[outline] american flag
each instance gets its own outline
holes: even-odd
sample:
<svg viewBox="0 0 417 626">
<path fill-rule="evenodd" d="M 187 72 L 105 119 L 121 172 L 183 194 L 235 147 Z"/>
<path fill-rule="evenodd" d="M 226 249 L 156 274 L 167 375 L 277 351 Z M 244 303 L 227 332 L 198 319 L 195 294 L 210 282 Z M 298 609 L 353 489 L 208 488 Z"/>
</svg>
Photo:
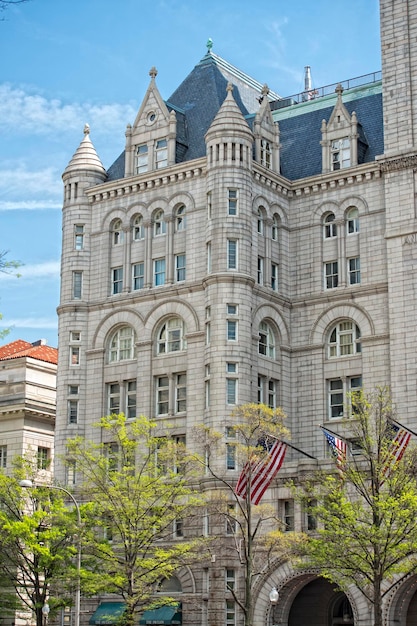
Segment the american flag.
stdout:
<svg viewBox="0 0 417 626">
<path fill-rule="evenodd" d="M 388 435 L 391 439 L 388 448 L 388 459 L 382 473 L 386 474 L 389 471 L 390 467 L 401 459 L 410 440 L 411 436 L 410 432 L 396 424 L 390 422 Z"/>
<path fill-rule="evenodd" d="M 236 495 L 246 499 L 249 490 L 251 503 L 258 505 L 268 487 L 282 466 L 287 448 L 287 444 L 278 440 L 270 443 L 266 440 L 258 441 L 258 445 L 263 447 L 268 453 L 267 457 L 256 461 L 248 461 L 245 465 L 238 480 L 235 490 Z"/>
<path fill-rule="evenodd" d="M 346 460 L 347 449 L 347 445 L 345 441 L 339 437 L 327 431 L 326 429 L 322 428 L 322 429 L 332 453 L 335 458 L 337 466 L 340 468 L 342 468 Z"/>
</svg>

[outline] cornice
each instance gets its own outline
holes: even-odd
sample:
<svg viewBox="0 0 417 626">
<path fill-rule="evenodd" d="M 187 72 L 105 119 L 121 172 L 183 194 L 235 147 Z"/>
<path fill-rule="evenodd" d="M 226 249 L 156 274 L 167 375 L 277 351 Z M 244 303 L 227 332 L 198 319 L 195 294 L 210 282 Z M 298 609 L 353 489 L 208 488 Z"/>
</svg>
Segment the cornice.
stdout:
<svg viewBox="0 0 417 626">
<path fill-rule="evenodd" d="M 405 154 L 398 156 L 379 161 L 380 168 L 383 173 L 388 173 L 402 170 L 407 169 L 417 169 L 417 153 L 412 153 L 410 154 Z"/>
</svg>

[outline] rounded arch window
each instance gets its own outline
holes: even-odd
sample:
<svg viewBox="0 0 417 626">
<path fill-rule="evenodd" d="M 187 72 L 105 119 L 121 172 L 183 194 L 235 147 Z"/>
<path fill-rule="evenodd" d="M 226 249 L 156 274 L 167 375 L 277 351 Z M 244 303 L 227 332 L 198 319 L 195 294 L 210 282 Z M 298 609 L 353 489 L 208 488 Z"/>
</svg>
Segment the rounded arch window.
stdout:
<svg viewBox="0 0 417 626">
<path fill-rule="evenodd" d="M 140 240 L 144 238 L 144 226 L 143 219 L 142 215 L 138 215 L 134 218 L 133 225 L 133 240 Z"/>
<path fill-rule="evenodd" d="M 265 213 L 265 211 L 264 207 L 259 207 L 257 213 L 257 230 L 258 234 L 264 234 Z"/>
<path fill-rule="evenodd" d="M 275 358 L 275 337 L 272 328 L 266 321 L 262 321 L 259 326 L 258 352 L 262 355 L 271 358 Z"/>
<path fill-rule="evenodd" d="M 154 236 L 157 236 L 162 235 L 166 233 L 166 223 L 164 219 L 164 213 L 162 209 L 160 209 L 155 212 L 154 217 Z"/>
<path fill-rule="evenodd" d="M 347 234 L 354 234 L 359 232 L 359 210 L 355 207 L 350 207 L 346 214 L 346 222 Z"/>
<path fill-rule="evenodd" d="M 119 218 L 113 222 L 112 229 L 112 241 L 114 245 L 115 245 L 119 244 L 123 242 L 123 237 L 122 222 Z"/>
<path fill-rule="evenodd" d="M 328 348 L 328 354 L 329 358 L 341 357 L 346 356 L 350 356 L 361 353 L 361 335 L 359 327 L 351 320 L 342 320 L 332 327 L 329 335 Z"/>
<path fill-rule="evenodd" d="M 185 330 L 185 325 L 182 319 L 178 317 L 173 317 L 164 322 L 159 331 L 157 337 L 157 354 L 165 354 L 184 350 L 186 349 Z"/>
<path fill-rule="evenodd" d="M 278 241 L 279 233 L 279 217 L 275 214 L 273 217 L 271 229 L 271 236 L 272 240 Z"/>
<path fill-rule="evenodd" d="M 335 217 L 334 213 L 329 213 L 325 216 L 324 221 L 324 238 L 332 238 L 337 236 L 337 227 L 335 221 Z"/>
<path fill-rule="evenodd" d="M 175 576 L 170 577 L 162 579 L 158 587 L 158 591 L 164 593 L 178 593 L 182 592 L 182 586 L 180 580 Z"/>
<path fill-rule="evenodd" d="M 108 353 L 108 359 L 109 363 L 133 359 L 136 357 L 136 348 L 135 344 L 136 340 L 136 334 L 134 330 L 131 326 L 122 326 L 114 332 L 110 338 Z"/>
<path fill-rule="evenodd" d="M 185 230 L 186 226 L 186 209 L 185 205 L 182 205 L 177 208 L 175 215 L 175 225 L 176 231 L 180 231 Z"/>
</svg>

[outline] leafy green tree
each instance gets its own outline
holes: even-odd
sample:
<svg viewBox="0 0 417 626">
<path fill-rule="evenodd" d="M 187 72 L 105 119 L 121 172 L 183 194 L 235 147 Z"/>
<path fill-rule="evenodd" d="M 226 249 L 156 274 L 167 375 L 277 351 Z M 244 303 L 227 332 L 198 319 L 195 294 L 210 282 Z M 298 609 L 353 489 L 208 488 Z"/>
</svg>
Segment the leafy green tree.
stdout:
<svg viewBox="0 0 417 626">
<path fill-rule="evenodd" d="M 353 412 L 352 417 L 343 424 L 355 443 L 357 453 L 341 461 L 338 471 L 331 475 L 319 474 L 297 490 L 310 514 L 315 516 L 319 524 L 316 536 L 305 544 L 308 562 L 320 568 L 324 576 L 346 591 L 350 585 L 354 584 L 374 607 L 374 626 L 382 626 L 382 599 L 389 591 L 396 575 L 406 575 L 415 571 L 417 564 L 417 486 L 415 472 L 415 450 L 409 448 L 401 459 L 392 419 L 394 415 L 389 394 L 387 388 L 380 388 L 368 395 L 362 392 L 353 394 L 351 399 Z"/>
<path fill-rule="evenodd" d="M 67 445 L 69 462 L 74 464 L 81 477 L 80 496 L 89 501 L 89 516 L 94 522 L 83 545 L 83 579 L 85 593 L 114 593 L 122 596 L 126 604 L 122 623 L 130 625 L 134 623 L 135 613 L 140 609 L 151 604 L 160 583 L 165 579 L 169 579 L 179 568 L 204 556 L 201 534 L 200 508 L 202 501 L 195 483 L 193 467 L 184 447 L 169 436 L 155 436 L 156 424 L 144 416 L 128 421 L 123 414 L 102 417 L 97 426 L 102 432 L 100 439 L 106 442 L 98 444 L 80 437 L 70 440 Z"/>
<path fill-rule="evenodd" d="M 71 602 L 72 585 L 76 576 L 74 561 L 76 550 L 73 544 L 73 536 L 77 532 L 75 516 L 65 506 L 62 499 L 46 487 L 38 487 L 31 489 L 23 489 L 19 483 L 24 475 L 21 469 L 16 469 L 12 476 L 7 476 L 4 472 L 0 471 L 0 579 L 2 583 L 0 591 L 0 605 L 11 613 L 17 609 L 34 612 L 37 626 L 42 626 L 43 622 L 42 608 L 47 601 L 53 614 L 54 610 Z M 28 465 L 22 461 L 23 467 Z"/>
<path fill-rule="evenodd" d="M 269 561 L 279 556 L 283 558 L 293 552 L 300 537 L 294 533 L 282 533 L 282 522 L 277 517 L 276 510 L 267 504 L 260 503 L 256 505 L 250 500 L 251 489 L 257 467 L 269 460 L 268 445 L 290 434 L 283 424 L 285 416 L 281 408 L 272 409 L 263 404 L 248 403 L 240 406 L 232 413 L 226 435 L 210 429 L 198 429 L 196 436 L 204 450 L 204 459 L 205 471 L 216 480 L 217 489 L 210 492 L 210 507 L 211 513 L 225 518 L 231 540 L 228 545 L 224 541 L 224 537 L 220 538 L 222 554 L 230 554 L 231 563 L 236 556 L 244 571 L 244 590 L 230 586 L 229 590 L 243 613 L 245 626 L 253 626 L 254 595 L 254 586 L 261 572 L 265 570 Z M 232 447 L 236 458 L 240 460 L 245 473 L 246 486 L 242 497 L 235 494 L 236 483 L 226 478 L 222 469 L 224 465 L 224 448 L 226 444 Z M 219 447 L 223 445 L 223 451 L 219 455 Z M 223 462 L 219 463 L 219 457 Z"/>
</svg>

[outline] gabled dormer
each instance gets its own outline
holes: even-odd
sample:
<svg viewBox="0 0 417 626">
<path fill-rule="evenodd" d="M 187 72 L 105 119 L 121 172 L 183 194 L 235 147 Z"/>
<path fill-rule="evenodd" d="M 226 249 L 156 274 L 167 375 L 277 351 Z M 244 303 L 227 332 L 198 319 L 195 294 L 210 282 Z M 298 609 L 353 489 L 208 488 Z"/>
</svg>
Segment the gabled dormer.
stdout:
<svg viewBox="0 0 417 626">
<path fill-rule="evenodd" d="M 272 115 L 268 97 L 269 89 L 267 85 L 263 85 L 262 94 L 260 101 L 260 107 L 255 116 L 253 129 L 255 140 L 255 160 L 263 166 L 276 172 L 280 171 L 279 138 L 279 124 L 274 122 Z"/>
<path fill-rule="evenodd" d="M 358 163 L 358 140 L 359 138 L 357 117 L 355 111 L 350 115 L 342 100 L 343 87 L 339 84 L 336 88 L 337 97 L 337 101 L 329 120 L 327 123 L 323 119 L 321 128 L 322 138 L 322 173 L 338 170 L 357 165 Z"/>
<path fill-rule="evenodd" d="M 175 163 L 176 129 L 176 115 L 174 111 L 169 112 L 160 94 L 155 81 L 157 71 L 154 67 L 149 72 L 151 80 L 143 101 L 135 120 L 133 126 L 128 125 L 126 130 L 125 167 L 125 176 L 133 176 L 147 172 L 162 169 Z"/>
</svg>

